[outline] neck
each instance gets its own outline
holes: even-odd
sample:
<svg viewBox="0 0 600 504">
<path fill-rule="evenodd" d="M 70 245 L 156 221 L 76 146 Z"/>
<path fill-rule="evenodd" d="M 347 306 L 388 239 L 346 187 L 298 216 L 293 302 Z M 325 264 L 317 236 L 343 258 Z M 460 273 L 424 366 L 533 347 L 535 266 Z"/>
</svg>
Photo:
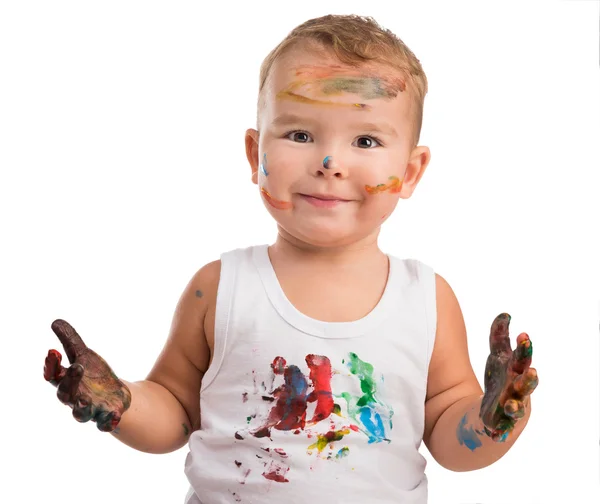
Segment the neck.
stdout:
<svg viewBox="0 0 600 504">
<path fill-rule="evenodd" d="M 311 261 L 312 265 L 329 267 L 333 266 L 342 267 L 350 265 L 358 265 L 380 260 L 386 255 L 378 248 L 379 229 L 370 235 L 349 244 L 327 247 L 314 245 L 300 240 L 290 235 L 279 227 L 277 238 L 274 244 L 269 247 L 270 258 L 277 260 L 285 257 L 287 262 L 302 262 Z"/>
</svg>

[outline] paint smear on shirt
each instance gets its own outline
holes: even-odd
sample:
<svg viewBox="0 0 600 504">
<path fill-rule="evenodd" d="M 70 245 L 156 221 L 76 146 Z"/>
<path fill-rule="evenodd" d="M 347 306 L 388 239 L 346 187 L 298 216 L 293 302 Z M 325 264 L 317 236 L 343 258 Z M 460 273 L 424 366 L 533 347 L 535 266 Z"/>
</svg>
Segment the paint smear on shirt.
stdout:
<svg viewBox="0 0 600 504">
<path fill-rule="evenodd" d="M 363 361 L 354 353 L 349 353 L 349 360 L 345 363 L 352 375 L 356 376 L 360 381 L 360 388 L 363 395 L 355 395 L 348 392 L 344 392 L 340 395 L 347 401 L 348 412 L 351 418 L 361 427 L 361 431 L 365 433 L 369 439 L 369 443 L 385 441 L 391 442 L 386 433 L 386 428 L 392 429 L 392 422 L 393 410 L 378 399 L 376 394 L 377 388 L 375 380 L 373 376 L 373 366 L 367 362 Z"/>
</svg>

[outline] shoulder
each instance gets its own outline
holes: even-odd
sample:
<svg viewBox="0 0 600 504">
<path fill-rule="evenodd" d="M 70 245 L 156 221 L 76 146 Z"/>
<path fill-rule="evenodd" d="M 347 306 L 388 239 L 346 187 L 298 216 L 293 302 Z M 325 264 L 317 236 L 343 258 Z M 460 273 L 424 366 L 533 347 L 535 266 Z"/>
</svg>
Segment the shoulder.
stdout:
<svg viewBox="0 0 600 504">
<path fill-rule="evenodd" d="M 447 367 L 449 360 L 453 361 L 459 366 L 465 366 L 468 362 L 468 354 L 466 328 L 461 308 L 455 292 L 445 278 L 435 272 L 436 306 L 437 321 L 434 346 L 430 364 L 430 375 L 441 367 Z"/>
</svg>

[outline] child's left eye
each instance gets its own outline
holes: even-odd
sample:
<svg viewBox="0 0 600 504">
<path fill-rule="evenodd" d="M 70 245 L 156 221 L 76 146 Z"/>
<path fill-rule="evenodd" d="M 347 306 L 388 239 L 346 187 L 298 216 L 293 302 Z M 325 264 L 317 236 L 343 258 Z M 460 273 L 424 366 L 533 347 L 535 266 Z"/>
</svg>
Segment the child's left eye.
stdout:
<svg viewBox="0 0 600 504">
<path fill-rule="evenodd" d="M 380 146 L 382 145 L 380 141 L 376 137 L 370 136 L 362 136 L 357 139 L 360 148 L 364 148 L 368 149 L 373 148 L 377 145 L 373 145 L 376 144 Z M 363 141 L 361 146 L 360 144 L 362 140 Z"/>
</svg>

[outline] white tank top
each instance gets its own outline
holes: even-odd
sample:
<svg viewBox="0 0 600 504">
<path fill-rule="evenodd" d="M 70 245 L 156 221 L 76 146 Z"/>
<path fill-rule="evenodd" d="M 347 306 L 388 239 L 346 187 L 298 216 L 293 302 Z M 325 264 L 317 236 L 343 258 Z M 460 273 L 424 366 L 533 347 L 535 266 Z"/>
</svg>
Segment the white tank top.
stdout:
<svg viewBox="0 0 600 504">
<path fill-rule="evenodd" d="M 200 397 L 201 429 L 192 433 L 184 471 L 191 485 L 185 504 L 251 503 L 322 504 L 334 502 L 423 504 L 427 502 L 426 462 L 418 450 L 422 441 L 428 367 L 436 331 L 435 278 L 433 270 L 417 260 L 389 258 L 389 278 L 378 305 L 362 319 L 350 322 L 324 322 L 308 317 L 296 309 L 285 296 L 270 262 L 267 244 L 228 252 L 221 255 L 221 274 L 217 296 L 213 361 L 203 378 Z"/>
</svg>

